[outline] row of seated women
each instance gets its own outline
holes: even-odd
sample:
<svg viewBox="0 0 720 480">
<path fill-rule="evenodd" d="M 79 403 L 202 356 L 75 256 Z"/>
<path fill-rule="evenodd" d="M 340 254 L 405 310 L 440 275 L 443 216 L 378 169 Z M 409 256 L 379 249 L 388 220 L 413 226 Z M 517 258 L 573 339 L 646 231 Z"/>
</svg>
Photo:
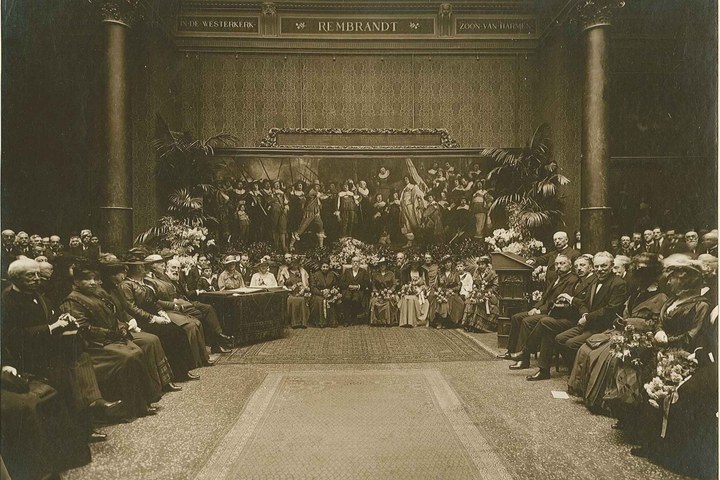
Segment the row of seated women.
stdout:
<svg viewBox="0 0 720 480">
<path fill-rule="evenodd" d="M 295 259 L 285 272 L 279 273 L 279 283 L 289 289 L 288 314 L 292 328 L 302 328 L 312 325 L 321 327 L 352 324 L 369 321 L 370 325 L 411 327 L 428 325 L 437 328 L 452 328 L 461 327 L 473 331 L 491 331 L 496 328 L 499 311 L 497 274 L 493 270 L 489 257 L 481 257 L 475 261 L 455 261 L 450 257 L 443 258 L 440 268 L 428 254 L 423 263 L 398 261 L 390 269 L 388 260 L 382 259 L 374 264 L 371 269 L 361 267 L 359 258 L 353 258 L 350 265 L 339 274 L 331 270 L 329 260 L 322 260 L 320 270 L 310 276 Z"/>
<path fill-rule="evenodd" d="M 149 277 L 145 266 L 157 263 L 155 258 L 147 259 L 145 252 L 136 252 L 126 263 L 106 253 L 100 262 L 76 262 L 69 273 L 72 279 L 72 290 L 59 305 L 54 305 L 43 293 L 48 280 L 38 262 L 24 257 L 10 264 L 8 273 L 11 283 L 2 295 L 2 410 L 4 422 L 2 433 L 2 458 L 12 478 L 39 478 L 89 461 L 88 441 L 104 441 L 105 435 L 93 430 L 100 424 L 129 421 L 138 417 L 156 414 L 159 408 L 155 403 L 166 393 L 183 389 L 176 382 L 198 379 L 197 368 L 212 365 L 205 342 L 205 327 L 212 331 L 212 325 L 204 325 L 212 315 L 204 315 L 189 302 L 181 301 L 171 282 L 157 276 Z M 64 448 L 56 448 L 59 441 Z"/>
<path fill-rule="evenodd" d="M 634 455 L 649 456 L 688 473 L 717 478 L 717 394 L 717 302 L 704 296 L 703 275 L 707 279 L 707 269 L 703 270 L 700 264 L 684 256 L 671 256 L 662 264 L 654 254 L 643 253 L 633 258 L 632 269 L 633 285 L 623 311 L 611 329 L 590 336 L 577 352 L 568 382 L 568 392 L 581 398 L 591 411 L 608 413 L 619 420 L 612 427 L 623 431 L 626 439 L 639 445 L 631 450 Z M 690 354 L 689 362 L 694 362 L 695 372 L 667 397 L 653 390 L 654 377 L 661 377 L 665 361 L 674 357 L 684 357 Z M 712 282 L 717 282 L 716 276 L 710 276 Z"/>
</svg>

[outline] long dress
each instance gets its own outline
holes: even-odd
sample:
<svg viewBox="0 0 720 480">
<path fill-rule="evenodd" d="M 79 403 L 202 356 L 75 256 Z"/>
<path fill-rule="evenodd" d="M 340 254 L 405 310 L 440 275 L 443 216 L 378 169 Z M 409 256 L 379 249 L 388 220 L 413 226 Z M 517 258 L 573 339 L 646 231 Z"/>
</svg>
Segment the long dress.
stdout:
<svg viewBox="0 0 720 480">
<path fill-rule="evenodd" d="M 126 301 L 125 306 L 127 313 L 136 320 L 142 330 L 156 335 L 160 340 L 169 362 L 175 380 L 183 380 L 187 378 L 188 371 L 196 368 L 187 337 L 182 327 L 172 323 L 163 324 L 151 323 L 153 316 L 157 315 L 158 310 L 156 306 L 157 298 L 154 290 L 149 286 L 134 279 L 128 278 L 121 283 L 119 288 Z"/>
<path fill-rule="evenodd" d="M 287 313 L 291 327 L 295 328 L 299 327 L 306 328 L 308 324 L 309 313 L 309 309 L 304 295 L 305 291 L 309 291 L 309 283 L 307 274 L 303 274 L 304 270 L 300 271 L 288 270 L 287 277 L 284 284 L 286 288 L 290 289 L 292 293 L 288 296 L 287 303 Z"/>
<path fill-rule="evenodd" d="M 99 290 L 96 295 L 87 295 L 78 291 L 73 291 L 60 306 L 61 312 L 68 313 L 77 319 L 89 353 L 93 361 L 93 367 L 96 372 L 104 399 L 110 400 L 122 400 L 124 412 L 127 416 L 134 418 L 144 415 L 149 404 L 160 399 L 162 393 L 151 377 L 142 349 L 132 342 L 127 330 L 127 326 L 120 319 L 115 305 L 103 290 Z"/>
<path fill-rule="evenodd" d="M 389 326 L 397 323 L 397 306 L 392 299 L 383 298 L 373 295 L 370 300 L 370 321 L 371 325 L 382 325 Z M 386 270 L 384 273 L 379 271 L 374 273 L 372 277 L 372 285 L 373 293 L 376 294 L 386 289 L 394 289 L 396 277 L 392 271 Z"/>
<path fill-rule="evenodd" d="M 309 322 L 320 327 L 331 326 L 336 326 L 337 322 L 336 309 L 336 301 L 330 301 L 326 298 L 326 294 L 329 296 L 331 289 L 339 287 L 339 277 L 335 272 L 331 271 L 325 273 L 318 271 L 311 276 L 310 286 L 312 295 L 310 311 Z"/>
<path fill-rule="evenodd" d="M 422 222 L 422 216 L 425 206 L 423 197 L 423 193 L 418 186 L 408 182 L 401 192 L 400 197 L 401 227 L 401 232 L 407 236 L 417 232 Z"/>
<path fill-rule="evenodd" d="M 410 284 L 415 288 L 417 293 L 402 295 L 399 301 L 399 306 L 398 323 L 401 327 L 406 325 L 411 326 L 424 325 L 426 321 L 429 305 L 425 292 L 426 285 L 422 276 L 417 272 L 410 272 Z"/>
<path fill-rule="evenodd" d="M 144 331 L 131 333 L 133 342 L 143 350 L 150 374 L 153 380 L 160 390 L 173 381 L 174 375 L 161 340 L 158 336 L 152 333 Z M 111 301 L 115 304 L 116 310 L 119 313 L 126 323 L 131 319 L 127 306 L 127 302 L 119 288 L 111 284 L 104 289 L 107 293 Z"/>
<path fill-rule="evenodd" d="M 154 287 L 157 295 L 157 308 L 163 310 L 168 316 L 173 323 L 182 327 L 186 334 L 191 348 L 196 367 L 200 367 L 208 364 L 209 356 L 206 347 L 205 337 L 203 327 L 200 320 L 192 316 L 177 311 L 173 311 L 175 304 L 173 300 L 181 297 L 175 286 L 170 282 L 154 277 L 146 277 L 145 280 L 149 286 Z"/>
<path fill-rule="evenodd" d="M 477 271 L 474 278 L 474 285 L 483 293 L 484 299 L 473 303 L 466 302 L 466 310 L 465 315 L 466 321 L 463 323 L 470 328 L 482 331 L 496 331 L 497 327 L 497 319 L 500 312 L 498 295 L 499 284 L 498 275 L 490 265 L 483 272 Z"/>
<path fill-rule="evenodd" d="M 613 356 L 609 341 L 612 335 L 621 332 L 612 329 L 605 332 L 593 335 L 588 340 L 578 351 L 568 381 L 568 391 L 584 399 L 589 409 L 601 408 L 607 389 L 613 390 L 619 364 L 618 358 Z M 627 323 L 634 326 L 640 331 L 646 331 L 651 330 L 658 319 L 661 307 L 667 299 L 666 295 L 658 290 L 651 291 L 645 290 L 629 298 L 624 309 L 623 317 Z"/>
</svg>

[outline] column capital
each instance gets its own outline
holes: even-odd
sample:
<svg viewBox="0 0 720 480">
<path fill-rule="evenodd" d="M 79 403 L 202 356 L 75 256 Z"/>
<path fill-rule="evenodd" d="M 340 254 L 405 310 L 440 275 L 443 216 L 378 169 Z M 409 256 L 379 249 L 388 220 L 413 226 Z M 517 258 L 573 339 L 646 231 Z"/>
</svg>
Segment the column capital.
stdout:
<svg viewBox="0 0 720 480">
<path fill-rule="evenodd" d="M 128 27 L 131 27 L 141 20 L 143 16 L 142 0 L 87 0 L 97 8 L 101 15 L 102 22 L 108 22 L 121 24 Z"/>
<path fill-rule="evenodd" d="M 264 2 L 262 5 L 262 14 L 268 16 L 272 16 L 276 15 L 277 11 L 276 5 L 274 3 L 270 2 Z"/>
<path fill-rule="evenodd" d="M 616 12 L 625 6 L 625 0 L 581 0 L 577 6 L 578 19 L 583 31 L 598 26 L 608 26 L 612 24 L 612 20 Z"/>
</svg>

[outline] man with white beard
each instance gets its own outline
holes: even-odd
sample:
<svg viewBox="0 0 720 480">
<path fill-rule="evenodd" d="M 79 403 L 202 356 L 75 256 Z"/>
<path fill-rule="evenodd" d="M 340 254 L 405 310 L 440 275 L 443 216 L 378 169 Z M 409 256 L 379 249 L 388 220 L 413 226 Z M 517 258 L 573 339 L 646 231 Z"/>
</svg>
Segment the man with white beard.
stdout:
<svg viewBox="0 0 720 480">
<path fill-rule="evenodd" d="M 198 319 L 202 322 L 205 331 L 210 345 L 212 353 L 228 353 L 231 351 L 227 347 L 232 346 L 234 341 L 232 337 L 225 335 L 219 322 L 217 314 L 213 306 L 197 301 L 190 301 L 190 294 L 182 281 L 180 276 L 181 264 L 178 259 L 171 259 L 166 262 L 165 275 L 168 281 L 174 285 L 180 298 L 176 299 L 175 303 L 180 306 L 182 312 Z"/>
</svg>

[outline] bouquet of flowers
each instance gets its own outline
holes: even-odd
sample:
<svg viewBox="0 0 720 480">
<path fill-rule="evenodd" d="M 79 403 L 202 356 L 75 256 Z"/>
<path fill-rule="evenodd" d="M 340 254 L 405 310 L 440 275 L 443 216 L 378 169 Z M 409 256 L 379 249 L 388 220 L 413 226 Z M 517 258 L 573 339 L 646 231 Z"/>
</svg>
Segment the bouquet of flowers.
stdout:
<svg viewBox="0 0 720 480">
<path fill-rule="evenodd" d="M 438 304 L 448 303 L 449 299 L 453 292 L 451 290 L 443 288 L 438 288 L 435 292 L 435 299 L 437 303 Z"/>
<path fill-rule="evenodd" d="M 533 302 L 537 302 L 541 300 L 542 298 L 542 292 L 539 290 L 534 290 L 531 294 L 531 298 Z"/>
<path fill-rule="evenodd" d="M 531 238 L 528 232 L 524 233 L 518 229 L 512 227 L 507 229 L 497 229 L 493 231 L 492 237 L 486 237 L 485 242 L 488 250 L 491 251 L 516 254 L 525 258 L 531 258 L 540 254 L 543 248 L 543 243 L 537 239 Z"/>
<path fill-rule="evenodd" d="M 386 301 L 394 299 L 395 295 L 394 290 L 391 288 L 384 288 L 384 289 L 373 291 L 372 296 L 380 300 L 384 300 Z"/>
<path fill-rule="evenodd" d="M 671 349 L 664 351 L 660 350 L 657 354 L 656 376 L 648 383 L 644 386 L 649 398 L 649 403 L 658 409 L 667 397 L 673 396 L 677 388 L 681 384 L 693 374 L 696 367 L 696 363 L 690 359 L 690 353 L 680 349 Z"/>
<path fill-rule="evenodd" d="M 339 289 L 335 287 L 333 287 L 328 290 L 323 294 L 325 301 L 329 304 L 333 304 L 339 301 L 343 297 Z"/>
<path fill-rule="evenodd" d="M 310 289 L 304 286 L 302 283 L 298 282 L 291 286 L 291 296 L 301 296 L 309 299 L 312 295 Z"/>
<path fill-rule="evenodd" d="M 467 298 L 467 302 L 471 304 L 476 304 L 485 302 L 489 297 L 489 292 L 482 283 L 478 287 L 473 289 L 470 294 Z"/>
<path fill-rule="evenodd" d="M 401 297 L 408 295 L 416 295 L 419 293 L 420 287 L 411 283 L 407 283 L 402 286 L 397 294 Z"/>
<path fill-rule="evenodd" d="M 546 278 L 547 268 L 547 266 L 539 266 L 533 270 L 532 275 L 532 281 L 540 283 L 545 282 Z"/>
<path fill-rule="evenodd" d="M 628 325 L 620 332 L 612 335 L 610 339 L 610 346 L 612 353 L 615 357 L 619 358 L 622 363 L 629 363 L 637 367 L 650 367 L 653 359 L 653 335 L 652 331 L 639 331 L 634 325 Z"/>
</svg>

